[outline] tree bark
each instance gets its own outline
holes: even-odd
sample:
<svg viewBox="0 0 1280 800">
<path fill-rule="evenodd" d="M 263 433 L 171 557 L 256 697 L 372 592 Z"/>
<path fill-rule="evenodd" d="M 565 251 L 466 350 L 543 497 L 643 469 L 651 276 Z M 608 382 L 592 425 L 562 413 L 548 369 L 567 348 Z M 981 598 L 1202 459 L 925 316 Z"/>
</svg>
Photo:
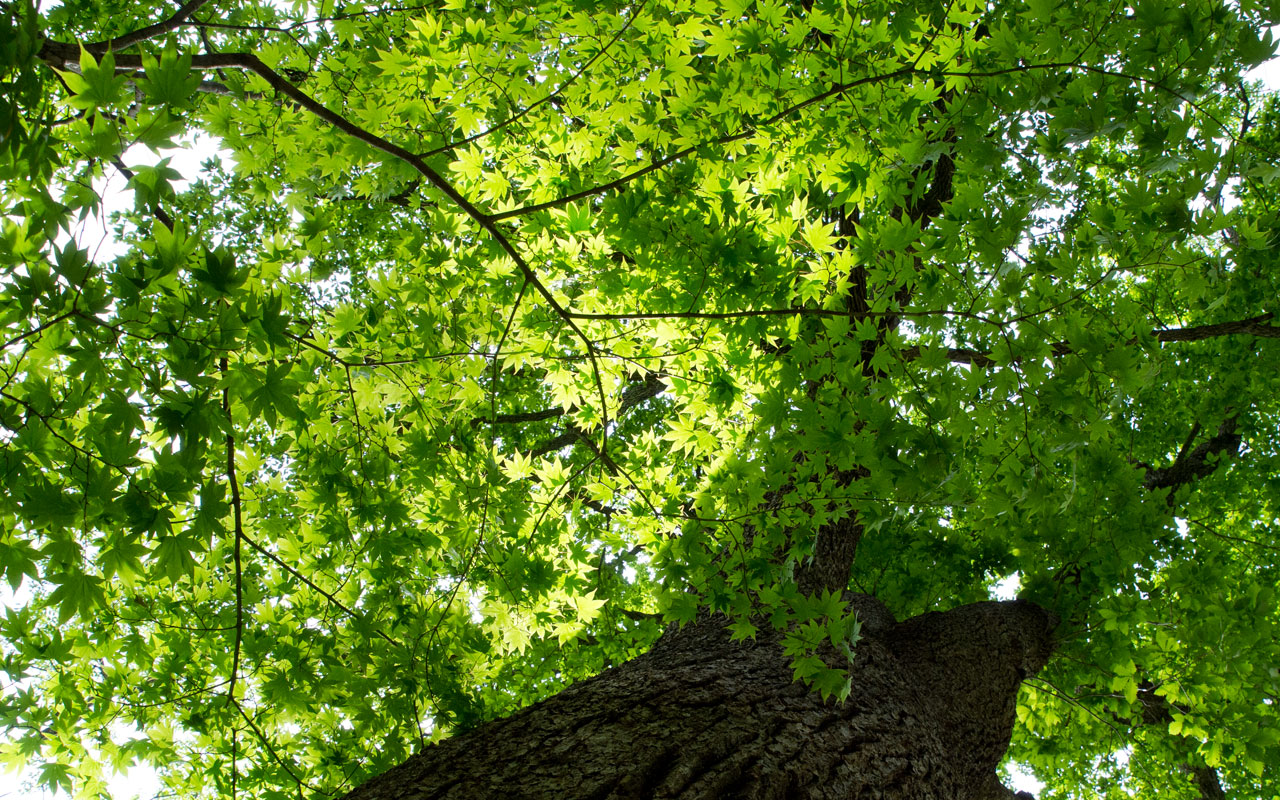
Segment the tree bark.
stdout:
<svg viewBox="0 0 1280 800">
<path fill-rule="evenodd" d="M 854 690 L 845 702 L 822 701 L 816 692 L 795 681 L 776 633 L 762 632 L 756 641 L 732 642 L 717 617 L 666 633 L 648 653 L 511 716 L 481 726 L 434 745 L 347 795 L 346 800 L 515 798 L 569 800 L 776 798 L 991 800 L 1015 796 L 998 782 L 995 771 L 1009 743 L 1019 683 L 1039 670 L 1049 657 L 1054 619 L 1039 607 L 1024 601 L 980 603 L 899 622 L 875 598 L 859 595 L 850 598 L 863 622 L 863 639 L 856 645 L 852 662 L 832 649 L 823 655 L 833 667 L 839 660 L 851 670 Z"/>
</svg>

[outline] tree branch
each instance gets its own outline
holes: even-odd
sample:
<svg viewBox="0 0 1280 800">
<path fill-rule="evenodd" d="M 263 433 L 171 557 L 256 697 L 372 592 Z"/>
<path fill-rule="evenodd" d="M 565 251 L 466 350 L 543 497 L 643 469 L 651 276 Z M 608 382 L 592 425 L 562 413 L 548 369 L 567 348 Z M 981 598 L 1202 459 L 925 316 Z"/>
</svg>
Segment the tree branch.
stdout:
<svg viewBox="0 0 1280 800">
<path fill-rule="evenodd" d="M 137 43 L 174 30 L 179 27 L 193 14 L 209 1 L 207 0 L 190 0 L 184 4 L 169 18 L 115 38 L 84 45 L 85 49 L 92 53 L 99 54 L 108 50 L 114 50 L 123 49 Z"/>
<path fill-rule="evenodd" d="M 351 609 L 330 593 L 321 588 L 297 569 L 290 565 L 243 533 L 241 537 L 245 543 L 297 579 L 321 595 L 330 603 L 338 608 L 349 617 L 368 626 L 376 636 L 393 645 L 399 647 L 399 642 L 376 628 L 362 615 Z"/>
<path fill-rule="evenodd" d="M 802 593 L 813 594 L 821 591 L 842 592 L 847 590 L 851 571 L 865 529 L 856 511 L 848 511 L 846 515 L 820 526 L 816 534 L 811 561 L 797 570 L 797 583 Z M 955 163 L 949 152 L 945 151 L 934 161 L 916 166 L 911 177 L 909 200 L 891 210 L 890 215 L 894 220 L 906 216 L 924 230 L 944 211 L 944 205 L 952 199 Z M 876 300 L 864 266 L 856 264 L 849 272 L 850 293 L 845 297 L 845 309 L 851 321 L 860 321 Z M 890 313 L 876 318 L 876 337 L 861 343 L 860 356 L 863 375 L 873 381 L 879 372 L 873 365 L 877 349 L 884 345 L 888 336 L 899 328 L 901 314 Z M 884 294 L 893 293 L 893 305 L 899 308 L 907 306 L 913 298 L 911 287 L 891 284 L 883 287 Z M 842 488 L 871 474 L 865 467 L 838 471 L 835 478 Z M 856 229 L 851 214 L 842 206 L 837 209 L 842 233 L 852 236 Z M 953 146 L 956 139 L 954 128 L 948 128 L 938 141 Z M 927 178 L 929 187 L 919 196 L 914 197 L 917 184 Z M 914 246 L 908 248 L 918 268 L 922 258 Z M 945 111 L 947 97 L 942 97 L 935 106 L 936 110 Z M 817 392 L 817 383 L 810 390 Z"/>
<path fill-rule="evenodd" d="M 174 228 L 174 223 L 172 218 L 160 205 L 158 201 L 151 206 L 152 215 L 172 231 Z M 125 177 L 127 181 L 132 181 L 136 174 L 117 157 L 112 159 L 113 166 Z"/>
<path fill-rule="evenodd" d="M 646 372 L 643 383 L 633 384 L 624 390 L 617 414 L 619 418 L 625 412 L 647 400 L 657 396 L 666 390 L 667 386 L 659 372 Z"/>
<path fill-rule="evenodd" d="M 26 339 L 39 334 L 43 331 L 73 316 L 77 316 L 79 312 L 75 309 L 61 314 L 38 325 L 29 331 L 19 334 L 7 341 L 0 343 L 0 353 L 8 349 L 12 346 L 21 342 Z"/>
<path fill-rule="evenodd" d="M 1142 723 L 1146 725 L 1166 727 L 1173 720 L 1170 702 L 1164 697 L 1155 693 L 1156 686 L 1149 681 L 1144 680 L 1140 686 L 1137 694 L 1142 716 Z M 1191 763 L 1184 763 L 1181 768 L 1193 777 L 1200 794 L 1199 800 L 1227 800 L 1223 790 L 1216 770 L 1208 765 L 1195 765 Z"/>
<path fill-rule="evenodd" d="M 530 459 L 534 459 L 576 443 L 582 434 L 575 427 L 568 431 L 551 438 L 534 447 L 528 454 Z"/>
<path fill-rule="evenodd" d="M 302 779 L 289 764 L 291 763 L 280 755 L 262 730 L 248 714 L 239 701 L 233 701 L 233 704 L 259 741 L 277 763 L 295 782 L 300 789 L 304 787 L 310 791 L 318 793 L 316 788 Z"/>
<path fill-rule="evenodd" d="M 1222 422 L 1216 434 L 1188 452 L 1185 444 L 1182 451 L 1167 468 L 1148 469 L 1143 486 L 1149 490 L 1170 489 L 1167 501 L 1171 507 L 1174 503 L 1174 495 L 1178 488 L 1198 478 L 1209 475 L 1216 469 L 1222 458 L 1236 454 L 1243 439 L 1236 431 L 1237 418 L 1233 415 Z"/>
<path fill-rule="evenodd" d="M 1200 341 L 1224 336 L 1239 335 L 1250 335 L 1262 338 L 1280 338 L 1280 326 L 1263 324 L 1274 318 L 1274 313 L 1267 313 L 1248 319 L 1179 328 L 1153 329 L 1149 334 L 1160 343 L 1174 343 Z M 947 348 L 948 360 L 957 363 L 963 363 L 984 368 L 996 368 L 1000 363 L 991 356 L 990 352 L 971 348 Z M 1050 345 L 1053 357 L 1069 355 L 1075 352 L 1066 342 L 1055 342 Z M 906 360 L 915 360 L 921 356 L 922 350 L 918 345 L 899 350 L 899 354 Z M 1126 344 L 1134 344 L 1138 340 L 1132 339 Z M 1017 363 L 1022 359 L 1016 358 L 1010 363 Z"/>
<path fill-rule="evenodd" d="M 494 214 L 491 218 L 494 222 L 521 216 L 556 207 L 581 199 L 609 192 L 643 176 L 659 170 L 704 148 L 721 146 L 750 137 L 761 128 L 777 122 L 811 105 L 861 86 L 882 82 L 912 74 L 916 71 L 911 67 L 902 67 L 895 70 L 865 77 L 832 87 L 738 131 L 709 139 L 682 149 L 612 181 L 573 193 L 554 200 L 523 206 Z"/>
<path fill-rule="evenodd" d="M 1269 312 L 1252 318 L 1236 321 L 1172 329 L 1155 330 L 1151 333 L 1159 342 L 1181 342 L 1194 341 L 1228 335 L 1246 334 L 1264 338 L 1280 338 L 1280 326 L 1263 324 L 1274 318 L 1274 314 Z"/>
<path fill-rule="evenodd" d="M 228 691 L 228 702 L 234 702 L 242 644 L 244 623 L 243 576 L 241 544 L 243 539 L 242 506 L 240 489 L 235 466 L 235 441 L 229 389 L 223 388 L 223 410 L 229 427 L 225 438 L 226 458 L 226 474 L 231 494 L 233 517 L 233 555 L 235 578 L 236 617 L 232 665 Z M 225 376 L 229 362 L 225 356 L 219 360 L 219 371 Z"/>
<path fill-rule="evenodd" d="M 471 423 L 474 427 L 483 424 L 495 425 L 502 424 L 520 424 L 558 418 L 569 412 L 562 408 L 551 408 L 538 411 L 503 414 L 498 414 L 492 420 L 479 417 L 474 418 Z"/>
</svg>

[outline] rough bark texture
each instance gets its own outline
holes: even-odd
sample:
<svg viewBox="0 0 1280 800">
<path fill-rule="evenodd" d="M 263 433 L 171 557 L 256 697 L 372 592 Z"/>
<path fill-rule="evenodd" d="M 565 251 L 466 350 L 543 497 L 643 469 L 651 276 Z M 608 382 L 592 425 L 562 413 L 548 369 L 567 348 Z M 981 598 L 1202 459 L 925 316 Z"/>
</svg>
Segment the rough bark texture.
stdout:
<svg viewBox="0 0 1280 800">
<path fill-rule="evenodd" d="M 1027 602 L 981 603 L 898 622 L 872 597 L 854 596 L 865 632 L 851 664 L 854 690 L 845 703 L 826 702 L 795 681 L 775 635 L 762 634 L 757 642 L 731 642 L 718 619 L 707 619 L 664 636 L 649 653 L 507 718 L 487 724 L 433 746 L 352 792 L 345 800 L 456 798 L 546 798 L 550 800 L 776 798 L 991 800 L 1015 796 L 998 783 L 995 770 L 1010 740 L 1018 685 L 1041 668 L 1050 654 L 1052 618 L 1040 608 Z"/>
</svg>

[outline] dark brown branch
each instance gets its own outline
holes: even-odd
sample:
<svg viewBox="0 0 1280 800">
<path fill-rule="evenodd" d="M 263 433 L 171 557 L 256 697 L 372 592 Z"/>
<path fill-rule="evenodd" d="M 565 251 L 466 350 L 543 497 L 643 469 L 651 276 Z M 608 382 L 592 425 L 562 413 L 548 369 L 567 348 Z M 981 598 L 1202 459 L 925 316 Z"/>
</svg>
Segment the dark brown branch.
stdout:
<svg viewBox="0 0 1280 800">
<path fill-rule="evenodd" d="M 611 476 L 617 476 L 621 472 L 620 468 L 607 453 L 599 449 L 586 433 L 572 424 L 570 428 L 578 433 L 577 441 L 581 443 L 592 452 L 596 459 L 603 463 L 606 469 Z"/>
<path fill-rule="evenodd" d="M 1223 458 L 1237 454 L 1243 437 L 1236 433 L 1237 419 L 1233 416 L 1222 422 L 1216 434 L 1188 452 L 1185 448 L 1169 467 L 1149 469 L 1144 480 L 1144 488 L 1149 490 L 1170 489 L 1167 502 L 1171 507 L 1174 503 L 1174 494 L 1178 488 L 1196 479 L 1211 474 Z"/>
<path fill-rule="evenodd" d="M 606 505 L 598 501 L 591 499 L 583 490 L 571 490 L 565 494 L 565 498 L 575 500 L 583 506 L 599 514 L 606 516 L 616 516 L 622 513 L 618 508 Z M 536 477 L 530 480 L 536 481 Z"/>
<path fill-rule="evenodd" d="M 47 321 L 24 333 L 18 335 L 0 345 L 0 351 L 6 350 L 12 346 L 26 339 L 39 334 L 43 331 L 73 316 L 77 316 L 79 312 L 74 309 L 57 316 Z"/>
<path fill-rule="evenodd" d="M 817 532 L 812 560 L 797 571 L 797 581 L 800 591 L 806 594 L 814 594 L 824 590 L 839 592 L 845 590 L 850 579 L 850 572 L 856 556 L 856 552 L 865 528 L 854 513 L 839 520 L 822 525 Z"/>
<path fill-rule="evenodd" d="M 504 424 L 521 424 L 531 422 L 543 421 L 557 418 L 566 414 L 566 410 L 562 408 L 551 408 L 533 412 L 498 414 L 491 421 L 480 417 L 472 419 L 472 425 L 489 424 L 493 425 Z"/>
<path fill-rule="evenodd" d="M 643 612 L 622 608 L 617 608 L 616 611 L 622 615 L 634 621 L 641 622 L 648 621 L 661 622 L 663 618 L 662 614 Z"/>
<path fill-rule="evenodd" d="M 987 352 L 968 348 L 947 348 L 948 360 L 954 363 L 969 364 L 976 367 L 987 368 L 993 368 L 999 365 Z M 905 360 L 911 361 L 920 358 L 922 354 L 922 348 L 918 346 L 911 346 L 899 351 L 899 355 Z"/>
<path fill-rule="evenodd" d="M 1151 331 L 1151 336 L 1161 343 L 1174 343 L 1200 341 L 1224 336 L 1239 335 L 1250 335 L 1263 338 L 1280 338 L 1280 326 L 1263 324 L 1274 317 L 1273 313 L 1268 313 L 1248 319 L 1180 328 L 1156 329 Z M 963 363 L 984 368 L 992 368 L 1000 365 L 988 352 L 971 348 L 947 348 L 948 360 L 957 363 Z M 1056 342 L 1050 345 L 1052 357 L 1060 357 L 1075 352 L 1066 342 Z M 921 356 L 923 350 L 918 345 L 902 349 L 899 353 L 904 360 L 915 360 Z M 1015 358 L 1012 363 L 1017 363 L 1021 358 Z M 1128 344 L 1137 343 L 1131 339 Z"/>
<path fill-rule="evenodd" d="M 633 384 L 624 390 L 621 403 L 617 412 L 619 416 L 634 407 L 662 393 L 667 387 L 660 374 L 656 372 L 647 372 L 643 383 Z"/>
<path fill-rule="evenodd" d="M 115 38 L 84 45 L 85 49 L 93 53 L 100 53 L 110 50 L 117 50 L 126 48 L 134 44 L 174 30 L 182 25 L 191 15 L 208 2 L 208 0 L 190 0 L 184 4 L 169 18 Z"/>
<path fill-rule="evenodd" d="M 1142 724 L 1150 726 L 1167 727 L 1172 720 L 1171 705 L 1166 697 L 1156 694 L 1156 686 L 1149 681 L 1144 680 L 1140 685 L 1137 694 L 1138 701 L 1141 708 Z M 1216 770 L 1210 766 L 1185 763 L 1181 768 L 1193 777 L 1200 794 L 1199 800 L 1227 800 L 1223 790 Z"/>
<path fill-rule="evenodd" d="M 1192 450 L 1191 446 L 1201 429 L 1200 421 L 1196 421 L 1171 465 L 1161 469 L 1149 469 L 1143 484 L 1147 490 L 1170 489 L 1167 499 L 1168 506 L 1174 506 L 1176 489 L 1195 479 L 1213 473 L 1222 459 L 1237 452 L 1243 438 L 1235 432 L 1238 418 L 1231 416 L 1221 423 L 1216 434 Z M 1172 706 L 1167 697 L 1156 693 L 1157 685 L 1145 680 L 1139 686 L 1137 697 L 1143 725 L 1166 728 L 1172 720 Z M 1181 768 L 1193 777 L 1200 795 L 1198 800 L 1227 800 L 1215 769 L 1207 765 L 1187 761 Z M 1185 329 L 1203 331 L 1210 328 L 1216 332 L 1205 335 L 1225 335 L 1242 331 L 1238 327 L 1271 318 L 1269 314 L 1243 323 L 1229 323 Z M 1204 526 L 1196 520 L 1190 520 L 1193 524 Z"/>
<path fill-rule="evenodd" d="M 528 454 L 529 458 L 538 458 L 551 452 L 558 450 L 576 443 L 582 435 L 578 429 L 574 428 L 551 438 L 534 447 Z"/>
<path fill-rule="evenodd" d="M 1200 422 L 1195 420 L 1183 444 L 1175 457 L 1175 463 L 1183 461 L 1188 455 L 1194 442 L 1199 436 L 1202 429 Z"/>
<path fill-rule="evenodd" d="M 1184 768 L 1194 777 L 1200 796 L 1199 800 L 1226 800 L 1226 795 L 1222 787 L 1215 769 L 1206 765 L 1202 766 L 1185 765 Z"/>
<path fill-rule="evenodd" d="M 1264 338 L 1280 338 L 1280 326 L 1263 324 L 1274 318 L 1274 313 L 1267 313 L 1244 320 L 1172 329 L 1155 330 L 1151 333 L 1159 342 L 1185 342 L 1202 340 L 1220 336 L 1246 334 Z"/>
<path fill-rule="evenodd" d="M 865 529 L 856 511 L 847 511 L 843 516 L 820 526 L 816 533 L 811 561 L 797 570 L 797 580 L 801 593 L 810 594 L 826 591 L 839 593 L 847 590 L 852 567 Z M 948 152 L 943 152 L 934 162 L 919 165 L 913 170 L 912 183 L 928 178 L 928 188 L 918 197 L 893 209 L 890 214 L 895 220 L 905 216 L 924 230 L 943 212 L 946 204 L 952 199 L 955 162 Z M 849 273 L 850 292 L 845 299 L 845 309 L 851 320 L 860 321 L 875 301 L 865 268 L 858 264 Z M 876 318 L 876 338 L 861 343 L 862 374 L 873 381 L 879 372 L 874 366 L 876 352 L 899 326 L 901 315 L 889 314 Z M 864 467 L 839 471 L 835 476 L 839 486 L 844 487 L 871 475 Z M 893 305 L 898 308 L 909 306 L 914 296 L 909 285 L 886 289 L 893 291 Z M 838 213 L 841 232 L 851 236 L 855 230 L 851 213 L 841 208 Z M 949 128 L 940 138 L 941 143 L 952 147 L 957 139 L 954 130 Z M 936 105 L 938 111 L 945 111 L 948 98 L 943 96 Z M 909 250 L 919 268 L 921 257 L 913 246 Z M 908 187 L 914 196 L 916 186 Z"/>
<path fill-rule="evenodd" d="M 386 198 L 385 202 L 402 207 L 407 208 L 409 204 L 409 198 L 418 191 L 420 184 L 420 180 L 414 180 L 399 192 Z"/>
<path fill-rule="evenodd" d="M 197 92 L 224 96 L 272 102 L 270 98 L 261 93 L 237 90 L 223 83 L 215 81 L 202 81 L 197 87 Z M 280 106 L 294 107 L 292 103 L 275 103 Z"/>
<path fill-rule="evenodd" d="M 174 223 L 171 216 L 157 202 L 151 206 L 152 215 L 172 231 L 174 227 Z M 135 177 L 135 173 L 129 168 L 117 157 L 112 160 L 113 165 L 128 181 L 132 181 Z"/>
<path fill-rule="evenodd" d="M 299 787 L 305 787 L 312 792 L 317 792 L 316 787 L 306 782 L 294 771 L 289 762 L 279 754 L 261 729 L 248 714 L 239 701 L 233 701 L 233 704 L 241 716 L 249 726 L 256 737 L 272 757 Z"/>
</svg>

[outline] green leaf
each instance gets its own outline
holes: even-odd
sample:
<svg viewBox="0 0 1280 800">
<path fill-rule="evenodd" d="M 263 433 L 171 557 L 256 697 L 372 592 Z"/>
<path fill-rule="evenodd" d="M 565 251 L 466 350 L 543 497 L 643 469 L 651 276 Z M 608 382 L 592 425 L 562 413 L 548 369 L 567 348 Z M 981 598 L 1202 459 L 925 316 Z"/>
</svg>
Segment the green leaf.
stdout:
<svg viewBox="0 0 1280 800">
<path fill-rule="evenodd" d="M 235 257 L 228 248 L 220 247 L 212 250 L 206 247 L 204 251 L 204 268 L 192 272 L 198 280 L 212 288 L 220 294 L 228 294 L 245 283 L 248 276 L 244 271 L 237 268 Z"/>
<path fill-rule="evenodd" d="M 105 604 L 105 594 L 101 579 L 81 572 L 73 572 L 50 576 L 49 580 L 57 585 L 45 600 L 47 606 L 56 606 L 58 610 L 58 620 L 60 624 L 65 623 L 78 615 L 83 619 L 89 619 L 96 613 L 96 609 Z"/>
<path fill-rule="evenodd" d="M 123 91 L 128 79 L 124 75 L 117 76 L 114 55 L 109 51 L 102 54 L 101 60 L 96 60 L 89 51 L 80 47 L 79 72 L 59 71 L 60 75 L 73 94 L 69 101 L 73 107 L 86 111 L 112 107 L 121 101 Z"/>
<path fill-rule="evenodd" d="M 146 69 L 145 79 L 139 81 L 139 86 L 149 99 L 162 105 L 180 107 L 188 104 L 200 83 L 200 75 L 192 71 L 192 54 L 188 52 L 178 53 L 171 45 L 166 47 L 158 60 L 149 56 L 144 56 L 144 65 Z"/>
<path fill-rule="evenodd" d="M 151 556 L 159 573 L 171 582 L 176 583 L 183 578 L 191 575 L 197 564 L 192 554 L 196 547 L 196 543 L 180 535 L 169 535 L 161 538 L 158 544 L 151 552 Z"/>
</svg>

